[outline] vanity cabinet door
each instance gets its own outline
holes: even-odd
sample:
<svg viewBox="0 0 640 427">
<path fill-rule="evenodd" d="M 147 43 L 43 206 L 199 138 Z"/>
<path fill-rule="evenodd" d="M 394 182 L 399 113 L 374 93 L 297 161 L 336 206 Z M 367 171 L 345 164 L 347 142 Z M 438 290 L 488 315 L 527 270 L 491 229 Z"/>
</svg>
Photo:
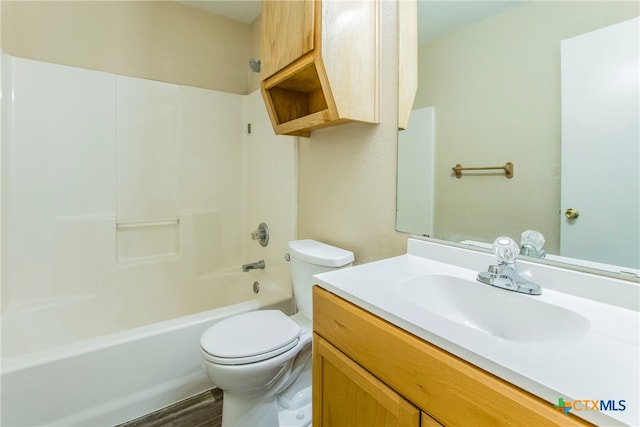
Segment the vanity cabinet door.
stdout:
<svg viewBox="0 0 640 427">
<path fill-rule="evenodd" d="M 420 426 L 421 411 L 318 335 L 314 334 L 313 350 L 313 426 L 365 426 L 369 427 Z"/>
<path fill-rule="evenodd" d="M 422 412 L 421 423 L 421 427 L 443 427 L 443 425 L 434 418 L 430 416 L 430 415 L 424 412 Z"/>
</svg>

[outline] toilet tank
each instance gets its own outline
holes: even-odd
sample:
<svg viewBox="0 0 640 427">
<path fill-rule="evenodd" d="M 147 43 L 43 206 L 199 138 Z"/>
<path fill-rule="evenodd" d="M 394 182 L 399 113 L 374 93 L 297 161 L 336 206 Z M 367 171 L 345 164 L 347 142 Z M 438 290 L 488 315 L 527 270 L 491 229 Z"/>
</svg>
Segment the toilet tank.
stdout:
<svg viewBox="0 0 640 427">
<path fill-rule="evenodd" d="M 314 283 L 313 275 L 349 266 L 351 266 L 354 260 L 354 254 L 350 251 L 312 240 L 307 239 L 288 242 L 294 295 L 298 309 L 307 319 L 312 320 L 312 287 Z"/>
</svg>

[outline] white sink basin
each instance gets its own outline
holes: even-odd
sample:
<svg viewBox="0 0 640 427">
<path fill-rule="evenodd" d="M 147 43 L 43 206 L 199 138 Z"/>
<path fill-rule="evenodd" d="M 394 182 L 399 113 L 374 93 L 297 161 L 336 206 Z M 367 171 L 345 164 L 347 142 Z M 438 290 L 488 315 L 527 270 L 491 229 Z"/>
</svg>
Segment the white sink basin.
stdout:
<svg viewBox="0 0 640 427">
<path fill-rule="evenodd" d="M 470 328 L 510 341 L 526 343 L 533 343 L 560 340 L 564 341 L 576 339 L 585 334 L 589 328 L 589 321 L 584 317 L 572 311 L 541 301 L 535 296 L 521 294 L 453 276 L 433 274 L 411 278 L 397 285 L 395 292 L 407 301 L 429 312 Z"/>
</svg>

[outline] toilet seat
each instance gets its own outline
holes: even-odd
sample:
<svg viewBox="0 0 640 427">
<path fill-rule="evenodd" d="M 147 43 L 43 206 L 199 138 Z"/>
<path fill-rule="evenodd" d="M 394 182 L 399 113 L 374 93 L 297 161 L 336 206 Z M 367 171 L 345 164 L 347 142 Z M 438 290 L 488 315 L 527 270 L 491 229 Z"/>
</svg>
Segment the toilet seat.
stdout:
<svg viewBox="0 0 640 427">
<path fill-rule="evenodd" d="M 261 310 L 245 313 L 227 318 L 213 325 L 202 335 L 200 344 L 206 359 L 213 363 L 224 365 L 239 365 L 259 362 L 279 355 L 291 349 L 297 345 L 300 338 L 301 327 L 279 310 Z"/>
</svg>

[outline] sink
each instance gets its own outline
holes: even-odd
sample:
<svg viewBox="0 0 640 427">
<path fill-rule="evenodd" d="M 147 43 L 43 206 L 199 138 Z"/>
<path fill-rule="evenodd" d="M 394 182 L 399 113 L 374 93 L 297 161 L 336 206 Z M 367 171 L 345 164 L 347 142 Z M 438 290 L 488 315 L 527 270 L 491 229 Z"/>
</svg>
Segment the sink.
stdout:
<svg viewBox="0 0 640 427">
<path fill-rule="evenodd" d="M 410 303 L 424 310 L 459 324 L 496 337 L 514 342 L 531 343 L 554 341 L 571 341 L 585 334 L 589 328 L 589 321 L 576 312 L 542 301 L 541 297 L 520 294 L 506 290 L 499 289 L 470 280 L 454 276 L 433 274 L 414 277 L 398 284 L 395 290 L 397 294 Z"/>
</svg>

